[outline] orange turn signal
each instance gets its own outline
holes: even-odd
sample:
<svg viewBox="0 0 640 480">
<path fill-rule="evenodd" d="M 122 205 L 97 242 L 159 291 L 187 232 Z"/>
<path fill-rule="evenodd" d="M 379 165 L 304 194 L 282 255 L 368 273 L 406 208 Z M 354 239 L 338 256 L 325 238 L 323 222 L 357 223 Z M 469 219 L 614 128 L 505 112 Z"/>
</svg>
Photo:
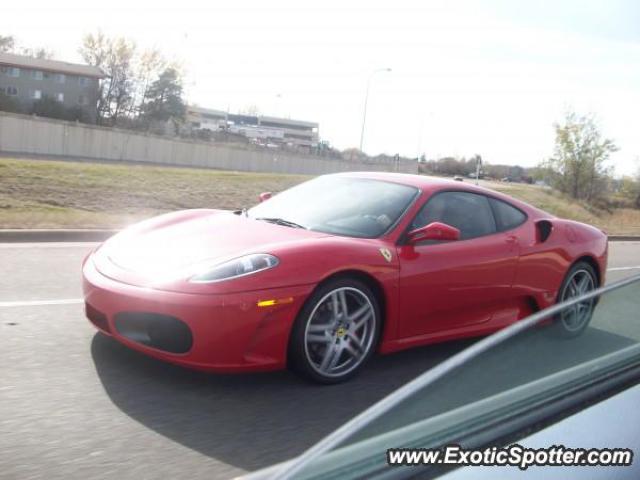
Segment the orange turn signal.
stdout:
<svg viewBox="0 0 640 480">
<path fill-rule="evenodd" d="M 286 297 L 288 298 L 278 299 L 274 299 L 258 301 L 257 304 L 258 307 L 265 307 L 277 305 L 282 304 L 288 304 L 293 302 L 293 297 Z"/>
</svg>

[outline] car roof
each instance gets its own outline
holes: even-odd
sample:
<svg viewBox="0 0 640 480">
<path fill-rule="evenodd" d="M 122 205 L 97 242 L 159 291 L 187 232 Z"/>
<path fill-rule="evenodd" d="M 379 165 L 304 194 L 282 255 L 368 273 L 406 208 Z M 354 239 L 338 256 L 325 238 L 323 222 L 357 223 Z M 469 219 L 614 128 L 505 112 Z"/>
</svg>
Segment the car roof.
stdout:
<svg viewBox="0 0 640 480">
<path fill-rule="evenodd" d="M 452 190 L 473 192 L 488 195 L 505 201 L 525 211 L 530 215 L 537 217 L 547 217 L 552 218 L 554 216 L 527 203 L 492 189 L 476 185 L 466 182 L 461 182 L 446 178 L 404 173 L 388 172 L 344 172 L 330 175 L 354 178 L 360 178 L 392 182 L 411 186 L 419 189 L 425 193 L 430 194 L 436 191 L 445 190 Z"/>
<path fill-rule="evenodd" d="M 446 178 L 404 173 L 386 172 L 346 172 L 335 174 L 337 176 L 343 176 L 355 178 L 362 178 L 379 180 L 403 184 L 415 187 L 425 191 L 439 190 L 447 187 L 451 187 L 457 189 L 463 189 L 471 191 L 479 191 L 487 193 L 495 191 L 489 189 L 467 183 L 463 183 Z"/>
<path fill-rule="evenodd" d="M 355 178 L 362 178 L 386 181 L 403 184 L 419 188 L 422 190 L 431 190 L 436 187 L 449 185 L 454 186 L 459 186 L 459 182 L 455 182 L 451 180 L 437 177 L 403 173 L 387 172 L 346 172 L 335 174 L 337 176 L 343 176 Z"/>
</svg>

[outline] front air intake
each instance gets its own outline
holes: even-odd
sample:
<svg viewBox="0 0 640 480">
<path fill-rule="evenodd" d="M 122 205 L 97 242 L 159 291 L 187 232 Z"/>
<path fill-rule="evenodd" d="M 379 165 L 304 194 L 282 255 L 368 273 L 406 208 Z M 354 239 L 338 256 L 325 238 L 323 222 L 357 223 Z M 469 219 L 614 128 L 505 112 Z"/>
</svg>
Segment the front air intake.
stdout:
<svg viewBox="0 0 640 480">
<path fill-rule="evenodd" d="M 193 340 L 190 328 L 182 321 L 175 317 L 149 312 L 122 312 L 115 315 L 114 322 L 116 330 L 123 336 L 133 341 L 153 348 L 171 353 L 180 354 L 186 353 L 192 348 Z"/>
</svg>

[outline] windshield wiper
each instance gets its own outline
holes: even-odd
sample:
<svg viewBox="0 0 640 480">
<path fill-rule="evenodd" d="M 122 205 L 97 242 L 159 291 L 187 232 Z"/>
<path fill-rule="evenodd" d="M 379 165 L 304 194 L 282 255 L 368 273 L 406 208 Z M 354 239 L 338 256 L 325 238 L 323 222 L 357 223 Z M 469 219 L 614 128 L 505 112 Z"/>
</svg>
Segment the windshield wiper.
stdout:
<svg viewBox="0 0 640 480">
<path fill-rule="evenodd" d="M 271 223 L 288 227 L 295 228 L 307 229 L 307 227 L 281 218 L 273 217 L 259 217 L 254 219 L 256 220 L 265 221 Z"/>
</svg>

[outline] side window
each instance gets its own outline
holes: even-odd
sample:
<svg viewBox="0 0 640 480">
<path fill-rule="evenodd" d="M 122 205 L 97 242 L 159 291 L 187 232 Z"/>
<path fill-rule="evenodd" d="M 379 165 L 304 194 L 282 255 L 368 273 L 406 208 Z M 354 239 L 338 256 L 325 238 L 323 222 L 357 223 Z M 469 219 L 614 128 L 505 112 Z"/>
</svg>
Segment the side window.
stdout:
<svg viewBox="0 0 640 480">
<path fill-rule="evenodd" d="M 488 198 L 482 195 L 466 192 L 445 192 L 437 194 L 426 203 L 414 220 L 411 228 L 415 229 L 437 221 L 459 228 L 461 240 L 474 238 L 495 233 L 497 228 L 494 216 Z"/>
<path fill-rule="evenodd" d="M 515 228 L 525 222 L 527 217 L 523 212 L 505 202 L 492 198 L 490 201 L 495 214 L 498 230 L 501 231 L 509 230 Z"/>
</svg>

